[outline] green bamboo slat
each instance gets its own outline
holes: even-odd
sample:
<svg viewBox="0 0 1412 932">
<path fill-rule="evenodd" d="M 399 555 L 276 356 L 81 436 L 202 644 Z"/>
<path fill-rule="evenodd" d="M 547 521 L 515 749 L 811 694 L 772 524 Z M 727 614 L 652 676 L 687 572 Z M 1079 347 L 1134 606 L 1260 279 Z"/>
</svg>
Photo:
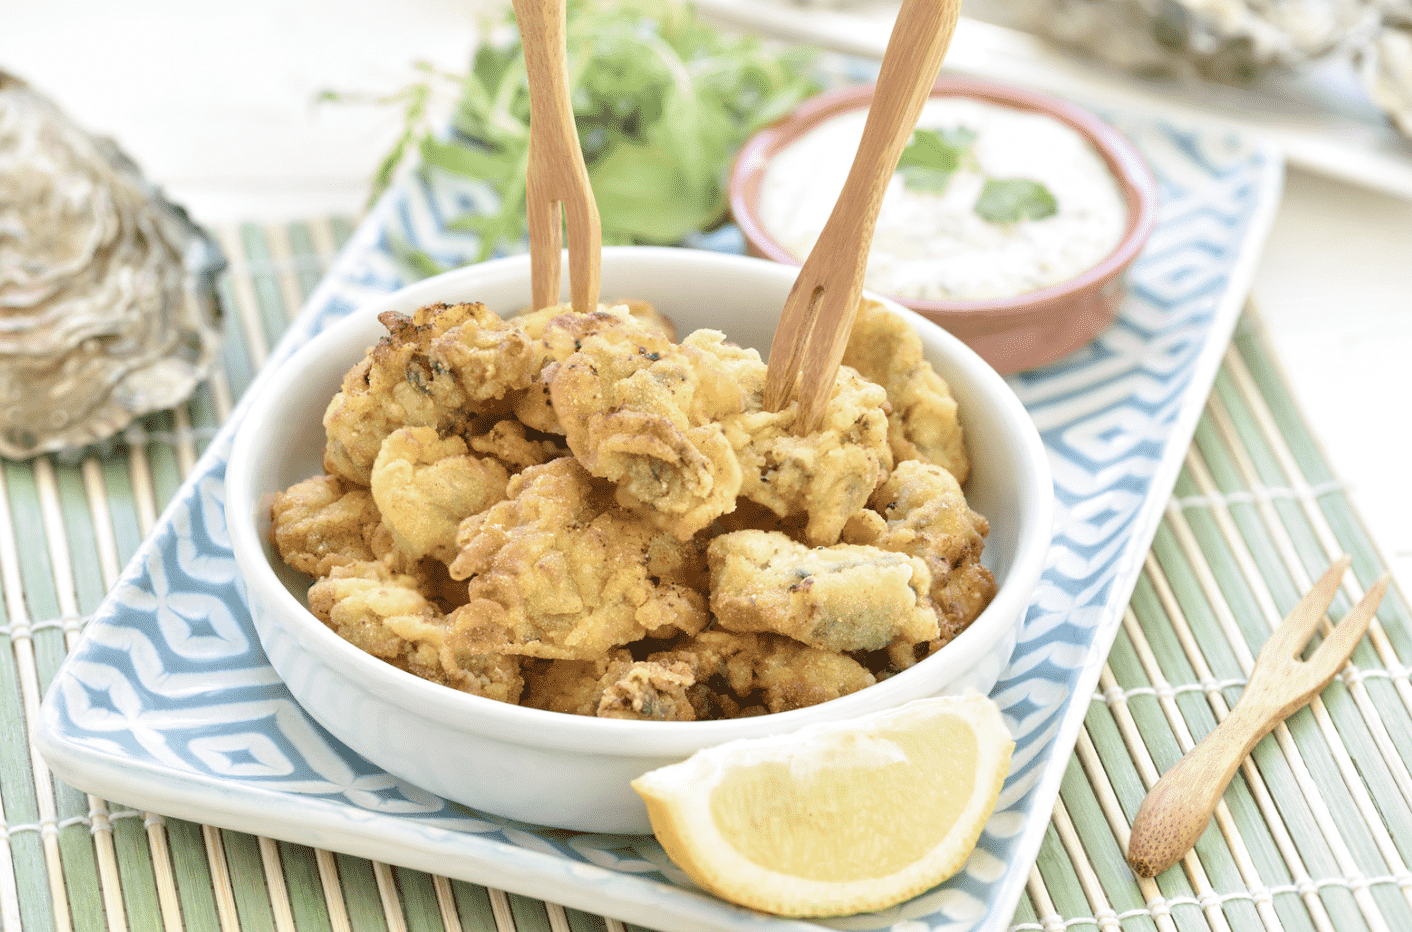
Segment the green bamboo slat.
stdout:
<svg viewBox="0 0 1412 932">
<path fill-rule="evenodd" d="M 382 932 L 387 929 L 385 912 L 378 894 L 377 881 L 372 861 L 350 855 L 337 854 L 335 858 L 338 868 L 340 883 L 351 928 L 357 932 Z"/>
<path fill-rule="evenodd" d="M 271 932 L 275 928 L 273 910 L 265 880 L 258 839 L 251 834 L 223 829 L 220 833 L 241 928 L 250 932 Z"/>
<path fill-rule="evenodd" d="M 1044 928 L 1041 924 L 1036 914 L 1028 891 L 1025 891 L 1021 896 L 1011 923 L 1011 930 L 1023 930 L 1023 932 L 1035 932 Z"/>
<path fill-rule="evenodd" d="M 1100 882 L 1109 908 L 1119 917 L 1123 928 L 1135 932 L 1155 932 L 1156 926 L 1151 916 L 1141 913 L 1146 903 L 1135 877 L 1126 868 L 1123 851 L 1112 833 L 1101 829 L 1107 825 L 1102 808 L 1089 777 L 1075 757 L 1066 769 L 1061 785 L 1060 797 L 1074 823 L 1092 827 L 1080 837 L 1085 857 L 1091 864 Z M 1085 722 L 1088 739 L 1096 744 L 1123 746 L 1107 707 L 1101 702 L 1091 703 Z"/>
<path fill-rule="evenodd" d="M 217 288 L 218 299 L 226 309 L 224 320 L 224 332 L 221 345 L 222 364 L 234 398 L 241 397 L 254 378 L 254 368 L 246 344 L 246 329 L 240 315 L 234 312 L 237 302 L 231 280 L 231 276 L 227 274 L 220 277 Z"/>
<path fill-rule="evenodd" d="M 142 525 L 136 508 L 131 500 L 132 479 L 128 461 L 117 458 L 105 458 L 102 463 L 102 469 L 108 517 L 112 527 L 118 558 L 122 565 L 126 565 L 136 552 L 143 538 Z"/>
<path fill-rule="evenodd" d="M 453 879 L 451 882 L 459 919 L 463 930 L 467 932 L 494 932 L 496 925 L 489 891 L 483 886 Z"/>
<path fill-rule="evenodd" d="M 523 895 L 507 893 L 506 898 L 513 916 L 515 929 L 519 932 L 552 932 L 545 902 Z"/>
<path fill-rule="evenodd" d="M 574 932 L 609 932 L 608 924 L 604 918 L 584 911 L 566 908 L 564 912 L 570 929 Z"/>
<path fill-rule="evenodd" d="M 1285 379 L 1266 343 L 1257 317 L 1248 314 L 1242 321 L 1233 339 L 1232 344 L 1259 387 L 1277 423 L 1280 432 L 1297 461 L 1301 472 L 1312 485 L 1333 482 L 1336 478 L 1325 460 L 1319 443 L 1309 430 L 1306 422 L 1285 385 Z"/>
<path fill-rule="evenodd" d="M 337 216 L 329 219 L 329 223 L 337 248 L 342 248 L 352 236 L 355 231 L 353 224 L 346 218 Z"/>
<path fill-rule="evenodd" d="M 165 825 L 172 854 L 172 866 L 179 898 L 185 932 L 216 932 L 221 928 L 213 881 L 200 826 L 187 820 L 166 818 Z"/>
<path fill-rule="evenodd" d="M 291 251 L 295 259 L 294 275 L 297 279 L 302 297 L 307 300 L 322 278 L 321 259 L 308 223 L 296 222 L 289 225 L 288 234 Z"/>
<path fill-rule="evenodd" d="M 55 477 L 70 558 L 72 580 L 80 612 L 86 614 L 97 608 L 107 590 L 100 567 L 95 529 L 89 511 L 83 475 L 77 465 L 56 466 Z"/>
<path fill-rule="evenodd" d="M 8 626 L 15 622 L 7 605 L 4 609 L 5 634 L 0 639 L 6 649 L 0 659 L 0 695 L 6 703 L 6 714 L 0 716 L 0 796 L 3 800 L 6 824 L 9 828 L 7 842 L 17 881 L 17 911 L 25 928 L 47 929 L 53 925 L 52 903 L 46 878 L 48 871 L 38 830 L 39 816 L 28 749 L 27 723 L 20 711 L 22 707 L 22 687 Z M 34 826 L 33 831 L 16 831 L 17 826 Z"/>
<path fill-rule="evenodd" d="M 1128 633 L 1120 628 L 1109 655 L 1108 664 L 1120 684 L 1126 689 L 1140 690 L 1127 698 L 1127 707 L 1159 772 L 1164 771 L 1178 760 L 1183 752 L 1168 725 L 1157 696 L 1150 690 L 1152 686 L 1137 656 Z"/>
<path fill-rule="evenodd" d="M 217 412 L 215 400 L 208 381 L 203 381 L 195 390 L 185 406 L 199 448 L 198 452 L 204 453 L 220 424 L 221 420 Z"/>
<path fill-rule="evenodd" d="M 1091 913 L 1071 857 L 1065 848 L 1052 822 L 1047 828 L 1036 863 L 1036 868 L 1045 885 L 1050 898 L 1058 914 L 1083 923 L 1079 929 L 1088 924 Z"/>
<path fill-rule="evenodd" d="M 122 885 L 123 899 L 128 923 L 131 928 L 155 927 L 161 914 L 154 871 L 155 867 L 148 843 L 148 838 L 141 814 L 128 809 L 114 812 L 126 816 L 110 818 L 111 829 Z"/>
<path fill-rule="evenodd" d="M 244 259 L 262 323 L 267 347 L 272 347 L 287 328 L 290 314 L 286 308 L 270 247 L 264 232 L 258 225 L 248 223 L 241 225 L 239 237 L 244 250 Z"/>
<path fill-rule="evenodd" d="M 332 932 L 333 928 L 328 907 L 324 899 L 322 883 L 313 849 L 305 845 L 279 841 L 278 846 L 286 880 L 292 916 L 296 927 L 303 932 Z"/>
<path fill-rule="evenodd" d="M 1239 390 L 1233 384 L 1229 373 L 1224 371 L 1218 374 L 1214 390 L 1214 398 L 1239 434 L 1239 438 L 1245 446 L 1249 461 L 1256 471 L 1256 480 L 1266 487 L 1288 488 L 1292 479 L 1284 474 L 1260 431 L 1255 427 L 1246 403 Z M 1328 560 L 1297 502 L 1289 496 L 1278 496 L 1272 502 L 1306 567 L 1312 571 L 1327 565 Z"/>
<path fill-rule="evenodd" d="M 1180 516 L 1204 549 L 1206 563 L 1220 588 L 1220 594 L 1239 628 L 1243 644 L 1262 644 L 1270 629 L 1264 619 L 1258 602 L 1212 517 L 1206 509 L 1185 509 Z M 1180 545 L 1173 537 L 1163 541 L 1159 558 L 1165 569 L 1171 561 L 1180 570 L 1182 584 L 1177 588 L 1188 597 L 1183 601 L 1199 601 L 1203 606 L 1210 604 L 1196 576 L 1184 558 L 1179 560 Z M 1225 635 L 1222 631 L 1214 649 L 1229 659 L 1230 666 L 1217 675 L 1243 677 L 1244 673 L 1234 654 L 1222 649 L 1228 646 Z M 1201 618 L 1212 617 L 1212 611 L 1201 611 Z M 1212 658 L 1207 658 L 1214 669 L 1217 665 Z M 1198 427 L 1198 439 L 1204 432 Z M 1196 445 L 1203 449 L 1199 438 Z"/>
<path fill-rule="evenodd" d="M 442 932 L 445 928 L 432 876 L 424 872 L 400 867 L 393 867 L 393 874 L 397 882 L 398 896 L 408 932 Z"/>
<path fill-rule="evenodd" d="M 173 448 L 168 438 L 174 435 L 174 429 L 170 413 L 164 412 L 151 415 L 143 419 L 143 427 L 148 433 L 148 439 L 144 445 L 154 484 L 154 493 L 159 504 L 158 511 L 175 496 L 183 477 Z"/>
</svg>

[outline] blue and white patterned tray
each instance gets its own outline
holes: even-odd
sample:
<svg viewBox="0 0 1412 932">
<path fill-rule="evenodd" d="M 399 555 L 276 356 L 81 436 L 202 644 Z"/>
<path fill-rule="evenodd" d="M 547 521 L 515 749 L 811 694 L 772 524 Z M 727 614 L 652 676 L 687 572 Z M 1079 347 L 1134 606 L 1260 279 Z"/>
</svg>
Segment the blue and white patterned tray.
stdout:
<svg viewBox="0 0 1412 932">
<path fill-rule="evenodd" d="M 1040 428 L 1051 459 L 1058 503 L 1054 544 L 1011 664 L 993 692 L 1017 740 L 1012 772 L 977 849 L 961 875 L 891 911 L 817 923 L 784 921 L 730 906 L 695 890 L 650 837 L 595 836 L 544 830 L 483 816 L 401 783 L 356 756 L 316 725 L 291 698 L 262 655 L 242 597 L 224 523 L 223 472 L 240 407 L 215 440 L 54 677 L 36 727 L 36 744 L 59 778 L 102 797 L 156 812 L 347 852 L 493 886 L 655 928 L 678 930 L 816 929 L 935 929 L 995 932 L 1007 926 L 1040 846 L 1073 743 L 1239 313 L 1278 200 L 1282 171 L 1278 156 L 1239 137 L 1119 115 L 1111 118 L 1143 151 L 1160 180 L 1163 201 L 1158 229 L 1134 269 L 1121 319 L 1093 345 L 1060 363 L 1010 380 Z M 409 179 L 387 196 L 358 232 L 270 359 L 271 369 L 331 321 L 402 283 L 391 243 L 400 239 L 454 265 L 475 252 L 473 241 L 447 230 L 445 221 L 492 196 L 473 184 Z M 739 241 L 726 234 L 702 245 L 730 249 Z"/>
</svg>

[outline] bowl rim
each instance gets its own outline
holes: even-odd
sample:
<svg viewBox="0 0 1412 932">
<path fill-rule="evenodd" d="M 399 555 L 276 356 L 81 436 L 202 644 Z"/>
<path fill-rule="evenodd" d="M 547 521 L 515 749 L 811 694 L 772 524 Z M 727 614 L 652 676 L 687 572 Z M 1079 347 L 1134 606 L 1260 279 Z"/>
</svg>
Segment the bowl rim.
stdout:
<svg viewBox="0 0 1412 932">
<path fill-rule="evenodd" d="M 417 677 L 357 648 L 327 627 L 285 588 L 266 556 L 256 516 L 257 501 L 254 466 L 266 423 L 279 416 L 280 399 L 298 390 L 307 367 L 333 347 L 356 341 L 359 353 L 371 342 L 356 335 L 375 331 L 377 313 L 434 302 L 468 281 L 528 278 L 529 255 L 516 255 L 458 269 L 412 284 L 366 303 L 310 339 L 251 388 L 244 417 L 235 434 L 226 469 L 226 516 L 232 549 L 248 601 L 260 600 L 268 616 L 303 648 L 356 684 L 410 713 L 463 731 L 473 721 L 475 733 L 515 743 L 600 754 L 610 747 L 615 756 L 644 757 L 677 756 L 731 739 L 785 732 L 817 720 L 846 718 L 869 710 L 880 695 L 873 689 L 917 680 L 940 668 L 928 662 L 949 655 L 954 666 L 977 660 L 1006 628 L 973 624 L 935 655 L 874 686 L 818 705 L 744 719 L 680 722 L 605 719 L 536 709 L 469 694 Z M 1052 479 L 1044 446 L 1026 410 L 1003 379 L 969 347 L 938 326 L 886 297 L 869 294 L 947 346 L 948 358 L 988 388 L 1011 420 L 1020 418 L 1022 445 L 1017 457 L 1025 474 L 1016 478 L 1036 488 L 1018 521 L 1044 531 L 1018 541 L 1006 582 L 983 614 L 1008 608 L 1023 617 L 1048 555 L 1054 503 Z M 794 270 L 766 259 L 675 247 L 604 247 L 604 271 L 623 261 L 670 265 L 689 252 L 692 262 L 712 263 L 724 275 L 749 266 L 761 274 L 794 276 Z M 251 604 L 259 629 L 260 610 Z"/>
<path fill-rule="evenodd" d="M 1076 130 L 1092 144 L 1116 179 L 1128 209 L 1127 227 L 1121 240 L 1102 261 L 1066 281 L 1014 296 L 979 300 L 949 301 L 891 297 L 893 301 L 945 325 L 946 318 L 983 317 L 1005 320 L 1039 312 L 1118 275 L 1143 249 L 1158 221 L 1159 196 L 1157 180 L 1144 158 L 1123 134 L 1083 107 L 1043 92 L 976 77 L 942 74 L 933 85 L 928 97 L 972 97 L 1001 106 L 1047 114 Z M 803 264 L 772 238 L 761 221 L 757 210 L 759 186 L 773 156 L 818 124 L 840 113 L 865 108 L 873 97 L 875 83 L 837 87 L 807 99 L 788 115 L 760 130 L 747 140 L 733 160 L 728 179 L 728 201 L 731 214 L 747 241 L 769 259 L 796 267 Z"/>
</svg>

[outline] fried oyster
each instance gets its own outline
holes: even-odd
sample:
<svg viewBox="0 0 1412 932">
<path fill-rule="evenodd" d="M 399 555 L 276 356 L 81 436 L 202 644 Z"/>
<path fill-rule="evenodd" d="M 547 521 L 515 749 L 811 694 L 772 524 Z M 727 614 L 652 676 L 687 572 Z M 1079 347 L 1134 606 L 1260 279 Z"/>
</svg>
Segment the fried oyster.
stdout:
<svg viewBox="0 0 1412 932">
<path fill-rule="evenodd" d="M 700 543 L 680 540 L 632 514 L 614 507 L 612 497 L 575 459 L 566 457 L 526 469 L 509 482 L 506 500 L 463 521 L 458 534 L 459 552 L 449 568 L 452 578 L 468 580 L 469 600 L 451 616 L 459 638 L 488 650 L 528 656 L 577 660 L 595 659 L 616 646 L 677 630 L 698 631 L 707 623 L 706 601 L 693 579 L 701 576 L 702 557 Z"/>
<path fill-rule="evenodd" d="M 641 302 L 580 313 L 558 305 L 503 320 L 480 304 L 439 304 L 379 317 L 388 332 L 347 375 L 325 414 L 324 472 L 282 491 L 271 506 L 272 539 L 285 563 L 315 579 L 307 597 L 311 611 L 350 643 L 415 675 L 480 696 L 568 714 L 663 721 L 734 718 L 804 707 L 849 694 L 910 666 L 964 629 L 994 596 L 995 582 L 980 560 L 988 522 L 967 506 L 959 481 L 969 470 L 956 404 L 903 319 L 865 302 L 818 431 L 795 434 L 796 403 L 774 413 L 763 409 L 764 361 L 715 330 L 699 330 L 676 342 L 671 321 Z"/>
<path fill-rule="evenodd" d="M 955 401 L 947 384 L 924 359 L 920 338 L 903 319 L 869 298 L 861 302 L 842 361 L 885 390 L 891 410 L 888 416 L 889 443 L 895 461 L 920 460 L 945 467 L 961 484 L 967 480 L 970 467 Z"/>
</svg>

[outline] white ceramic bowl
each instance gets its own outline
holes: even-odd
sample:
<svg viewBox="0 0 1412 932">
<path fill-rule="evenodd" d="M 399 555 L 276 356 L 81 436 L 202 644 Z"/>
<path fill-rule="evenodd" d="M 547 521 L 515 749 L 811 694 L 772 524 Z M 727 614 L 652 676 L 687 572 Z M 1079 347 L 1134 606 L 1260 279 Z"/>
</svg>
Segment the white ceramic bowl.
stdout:
<svg viewBox="0 0 1412 932">
<path fill-rule="evenodd" d="M 226 472 L 227 515 L 232 544 L 259 637 L 272 665 L 310 715 L 358 754 L 409 783 L 485 812 L 548 826 L 596 832 L 649 832 L 645 809 L 628 783 L 639 774 L 726 740 L 792 731 L 805 723 L 843 718 L 935 694 L 991 689 L 1009 658 L 1051 542 L 1052 484 L 1043 448 L 1032 421 L 1004 381 L 972 351 L 935 325 L 893 304 L 920 332 L 929 359 L 950 385 L 959 403 L 973 464 L 967 498 L 992 524 L 984 556 L 1000 587 L 994 601 L 963 634 L 915 667 L 859 692 L 813 707 L 736 721 L 650 722 L 583 717 L 503 704 L 425 681 L 373 657 L 343 641 L 305 608 L 309 579 L 283 566 L 269 540 L 269 507 L 276 492 L 321 471 L 322 414 L 346 372 L 385 331 L 375 318 L 385 309 L 406 312 L 435 301 L 480 301 L 505 316 L 520 311 L 530 298 L 528 257 L 519 256 L 473 266 L 428 279 L 362 308 L 317 337 L 255 385 Z M 602 273 L 604 299 L 645 298 L 674 320 L 681 334 L 706 326 L 765 352 L 796 269 L 760 259 L 671 248 L 605 248 Z"/>
</svg>

